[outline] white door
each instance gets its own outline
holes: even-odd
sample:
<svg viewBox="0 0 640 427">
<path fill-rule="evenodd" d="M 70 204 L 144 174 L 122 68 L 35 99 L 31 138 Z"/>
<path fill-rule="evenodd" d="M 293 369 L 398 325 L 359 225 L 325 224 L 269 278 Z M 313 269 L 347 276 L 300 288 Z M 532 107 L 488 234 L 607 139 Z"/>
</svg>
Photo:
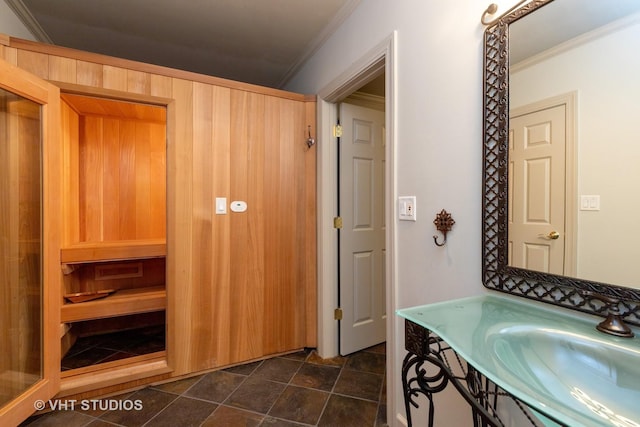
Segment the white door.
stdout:
<svg viewBox="0 0 640 427">
<path fill-rule="evenodd" d="M 385 264 L 384 169 L 384 112 L 344 103 L 340 105 L 339 115 L 343 130 L 339 150 L 339 211 L 344 224 L 339 232 L 340 272 L 340 305 L 343 314 L 340 323 L 340 354 L 345 355 L 386 341 L 385 282 Z"/>
<path fill-rule="evenodd" d="M 509 265 L 554 274 L 564 274 L 565 220 L 565 183 L 566 105 L 562 104 L 510 118 L 509 185 Z"/>
</svg>

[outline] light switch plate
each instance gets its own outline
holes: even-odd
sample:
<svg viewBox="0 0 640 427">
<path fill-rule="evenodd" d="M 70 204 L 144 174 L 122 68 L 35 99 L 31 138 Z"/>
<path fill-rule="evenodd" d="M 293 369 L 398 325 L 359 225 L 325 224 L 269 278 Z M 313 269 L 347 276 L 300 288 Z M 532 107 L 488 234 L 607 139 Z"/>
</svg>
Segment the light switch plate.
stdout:
<svg viewBox="0 0 640 427">
<path fill-rule="evenodd" d="M 223 197 L 216 197 L 215 202 L 215 213 L 218 214 L 226 214 L 227 212 L 227 199 Z"/>
<path fill-rule="evenodd" d="M 416 202 L 416 196 L 404 196 L 398 198 L 399 206 L 398 204 L 399 220 L 406 221 L 417 221 Z"/>
<path fill-rule="evenodd" d="M 580 211 L 600 211 L 600 195 L 580 195 Z"/>
</svg>

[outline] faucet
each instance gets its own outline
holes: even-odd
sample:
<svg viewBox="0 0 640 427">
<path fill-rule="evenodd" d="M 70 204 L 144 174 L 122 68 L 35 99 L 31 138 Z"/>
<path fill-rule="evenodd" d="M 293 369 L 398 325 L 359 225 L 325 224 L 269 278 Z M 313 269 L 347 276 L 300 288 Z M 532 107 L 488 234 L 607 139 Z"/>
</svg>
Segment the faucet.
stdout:
<svg viewBox="0 0 640 427">
<path fill-rule="evenodd" d="M 607 310 L 607 317 L 595 327 L 597 330 L 611 335 L 628 338 L 634 337 L 634 333 L 629 326 L 625 324 L 620 312 L 619 307 L 620 300 L 616 298 L 589 291 L 584 291 L 584 294 L 605 303 Z"/>
</svg>

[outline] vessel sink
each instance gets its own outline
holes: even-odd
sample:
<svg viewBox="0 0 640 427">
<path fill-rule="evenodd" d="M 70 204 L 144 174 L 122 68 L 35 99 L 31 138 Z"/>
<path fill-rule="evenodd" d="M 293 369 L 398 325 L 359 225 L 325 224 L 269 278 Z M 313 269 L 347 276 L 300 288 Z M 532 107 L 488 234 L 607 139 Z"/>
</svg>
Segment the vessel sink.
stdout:
<svg viewBox="0 0 640 427">
<path fill-rule="evenodd" d="M 545 401 L 549 399 L 561 401 L 578 412 L 590 411 L 602 418 L 603 425 L 640 426 L 639 406 L 640 402 L 640 349 L 621 338 L 600 337 L 592 333 L 584 334 L 532 324 L 522 325 L 513 324 L 487 330 L 487 344 L 498 362 L 496 367 L 505 380 L 518 382 L 529 394 Z"/>
<path fill-rule="evenodd" d="M 493 382 L 529 406 L 546 426 L 558 425 L 553 420 L 572 427 L 589 426 L 640 427 L 640 337 L 636 328 L 636 338 L 622 338 L 599 332 L 595 328 L 602 318 L 533 301 L 490 293 L 484 295 L 397 310 L 398 315 L 426 328 L 441 337 L 461 356 Z"/>
</svg>

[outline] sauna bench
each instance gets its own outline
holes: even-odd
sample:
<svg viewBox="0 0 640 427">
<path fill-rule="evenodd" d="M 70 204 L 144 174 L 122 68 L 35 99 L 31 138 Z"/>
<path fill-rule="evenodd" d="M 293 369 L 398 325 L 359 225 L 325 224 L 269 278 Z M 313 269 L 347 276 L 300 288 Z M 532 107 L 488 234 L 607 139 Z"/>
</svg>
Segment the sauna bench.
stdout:
<svg viewBox="0 0 640 427">
<path fill-rule="evenodd" d="M 90 263 L 137 259 L 164 257 L 166 256 L 166 243 L 165 239 L 150 239 L 146 240 L 130 240 L 99 242 L 95 242 L 77 243 L 60 249 L 61 262 L 63 265 L 68 264 Z"/>
<path fill-rule="evenodd" d="M 75 304 L 71 303 L 64 304 L 61 308 L 61 320 L 63 323 L 97 319 L 125 315 L 144 313 L 165 310 L 166 308 L 166 291 L 164 286 L 141 287 L 140 288 L 119 290 L 113 294 L 104 298 Z"/>
</svg>

